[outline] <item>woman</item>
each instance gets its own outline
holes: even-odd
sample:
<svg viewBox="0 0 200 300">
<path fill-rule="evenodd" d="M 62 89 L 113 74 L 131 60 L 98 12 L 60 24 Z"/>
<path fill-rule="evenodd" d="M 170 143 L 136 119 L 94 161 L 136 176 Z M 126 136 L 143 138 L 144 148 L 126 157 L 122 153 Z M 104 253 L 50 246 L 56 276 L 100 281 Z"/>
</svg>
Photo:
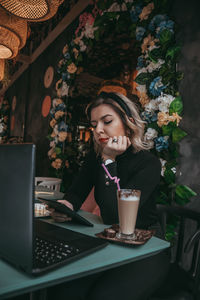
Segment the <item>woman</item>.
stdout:
<svg viewBox="0 0 200 300">
<path fill-rule="evenodd" d="M 117 187 L 115 182 L 107 176 L 102 166 L 102 161 L 113 178 L 116 176 L 120 179 L 120 188 L 132 188 L 141 190 L 141 196 L 136 226 L 137 228 L 146 229 L 152 228 L 157 229 L 157 234 L 160 234 L 156 211 L 156 206 L 155 199 L 157 187 L 159 183 L 161 169 L 159 160 L 148 151 L 148 146 L 143 142 L 144 128 L 144 123 L 141 119 L 134 104 L 128 98 L 121 94 L 117 93 L 108 93 L 102 92 L 95 101 L 89 104 L 86 110 L 87 116 L 93 129 L 94 150 L 89 153 L 83 166 L 77 178 L 70 189 L 65 196 L 67 200 L 59 200 L 73 209 L 78 210 L 93 187 L 95 188 L 94 193 L 96 201 L 100 208 L 101 216 L 105 224 L 111 224 L 118 223 L 118 216 L 116 192 Z M 57 299 L 64 299 L 64 295 L 70 299 L 113 299 L 115 300 L 123 298 L 125 293 L 125 299 L 140 300 L 147 299 L 162 282 L 168 269 L 168 259 L 164 252 L 152 257 L 104 272 L 95 276 L 89 276 L 84 279 L 76 280 L 68 284 L 61 285 L 56 288 L 51 289 L 51 295 Z M 68 217 L 53 210 L 52 217 L 57 221 L 63 221 L 68 220 Z"/>
</svg>

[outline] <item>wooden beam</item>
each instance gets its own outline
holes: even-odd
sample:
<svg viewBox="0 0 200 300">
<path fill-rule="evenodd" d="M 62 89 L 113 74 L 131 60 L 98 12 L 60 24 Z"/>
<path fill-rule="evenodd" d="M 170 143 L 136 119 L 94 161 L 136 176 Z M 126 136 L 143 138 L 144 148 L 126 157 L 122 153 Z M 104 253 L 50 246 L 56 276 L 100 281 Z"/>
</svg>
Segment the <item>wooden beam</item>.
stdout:
<svg viewBox="0 0 200 300">
<path fill-rule="evenodd" d="M 79 2 L 75 5 L 72 8 L 69 12 L 60 22 L 49 34 L 34 52 L 31 56 L 31 63 L 35 61 L 40 54 L 60 35 L 79 15 L 86 7 L 90 4 L 91 0 L 79 0 Z"/>
<path fill-rule="evenodd" d="M 21 54 L 19 53 L 16 58 L 17 61 L 27 64 L 30 64 L 31 62 L 31 57 L 27 55 Z"/>
</svg>

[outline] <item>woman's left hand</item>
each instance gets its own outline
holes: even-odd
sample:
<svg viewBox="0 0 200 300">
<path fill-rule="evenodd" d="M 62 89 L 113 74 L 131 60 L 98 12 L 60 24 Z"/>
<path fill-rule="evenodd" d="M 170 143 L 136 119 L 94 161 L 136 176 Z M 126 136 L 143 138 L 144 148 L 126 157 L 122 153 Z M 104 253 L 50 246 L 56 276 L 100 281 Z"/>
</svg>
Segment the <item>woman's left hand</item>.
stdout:
<svg viewBox="0 0 200 300">
<path fill-rule="evenodd" d="M 103 149 L 102 152 L 102 156 L 103 160 L 105 160 L 109 158 L 115 160 L 116 156 L 117 156 L 125 152 L 127 148 L 131 145 L 130 139 L 126 136 L 116 136 L 109 138 L 109 139 L 107 143 Z"/>
</svg>

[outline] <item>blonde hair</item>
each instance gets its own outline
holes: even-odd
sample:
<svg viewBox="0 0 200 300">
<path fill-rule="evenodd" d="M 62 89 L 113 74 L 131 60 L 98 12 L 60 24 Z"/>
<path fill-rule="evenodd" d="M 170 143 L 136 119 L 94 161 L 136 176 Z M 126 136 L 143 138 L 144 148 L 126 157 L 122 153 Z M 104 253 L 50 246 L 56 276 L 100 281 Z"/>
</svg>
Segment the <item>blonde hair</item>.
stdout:
<svg viewBox="0 0 200 300">
<path fill-rule="evenodd" d="M 141 150 L 148 150 L 149 146 L 145 143 L 144 138 L 144 132 L 145 122 L 141 119 L 135 104 L 124 95 L 119 93 L 103 93 L 103 95 L 100 94 L 93 102 L 89 103 L 86 109 L 86 115 L 90 121 L 92 109 L 101 105 L 104 104 L 110 105 L 117 113 L 121 119 L 124 125 L 125 129 L 133 147 L 133 152 L 138 152 Z M 94 147 L 96 152 L 99 153 L 100 151 L 99 147 L 94 139 Z M 120 98 L 118 103 L 116 97 Z"/>
</svg>

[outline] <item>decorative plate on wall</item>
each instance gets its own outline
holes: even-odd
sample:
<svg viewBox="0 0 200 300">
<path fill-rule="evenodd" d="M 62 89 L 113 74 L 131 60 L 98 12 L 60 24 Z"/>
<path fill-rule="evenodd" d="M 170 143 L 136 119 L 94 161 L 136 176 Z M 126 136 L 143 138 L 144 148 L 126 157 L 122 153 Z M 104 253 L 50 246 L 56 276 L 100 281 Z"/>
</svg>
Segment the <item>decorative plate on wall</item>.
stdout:
<svg viewBox="0 0 200 300">
<path fill-rule="evenodd" d="M 13 131 L 15 127 L 15 116 L 13 115 L 11 116 L 10 125 L 10 130 Z"/>
<path fill-rule="evenodd" d="M 45 97 L 42 104 L 42 110 L 41 108 L 42 115 L 43 117 L 47 117 L 50 111 L 51 107 L 51 97 L 49 96 L 45 96 Z"/>
<path fill-rule="evenodd" d="M 12 111 L 16 111 L 15 110 L 17 102 L 17 99 L 15 95 L 12 100 Z"/>
<path fill-rule="evenodd" d="M 52 66 L 49 66 L 46 71 L 44 77 L 44 84 L 45 88 L 49 88 L 53 80 L 54 74 L 54 70 Z"/>
</svg>

